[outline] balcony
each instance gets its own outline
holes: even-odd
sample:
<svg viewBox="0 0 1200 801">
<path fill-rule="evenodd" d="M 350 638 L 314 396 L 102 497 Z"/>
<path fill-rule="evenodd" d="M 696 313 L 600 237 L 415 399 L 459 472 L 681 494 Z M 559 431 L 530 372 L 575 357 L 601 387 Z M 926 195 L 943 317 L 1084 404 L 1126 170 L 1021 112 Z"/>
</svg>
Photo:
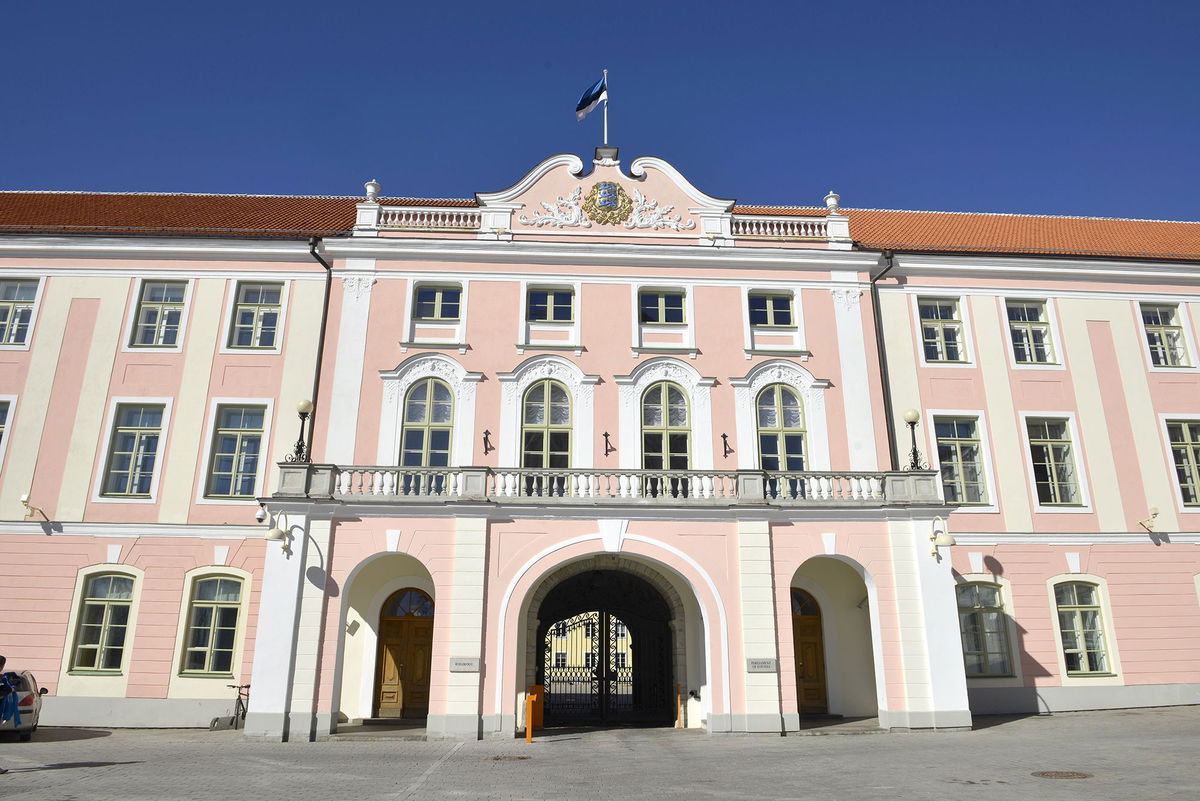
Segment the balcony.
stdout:
<svg viewBox="0 0 1200 801">
<path fill-rule="evenodd" d="M 280 485 L 272 500 L 313 500 L 376 505 L 484 503 L 519 506 L 607 506 L 714 507 L 748 506 L 880 508 L 888 505 L 942 505 L 935 472 L 780 472 L 748 471 L 670 471 L 582 469 L 554 470 L 476 467 L 452 468 L 412 468 L 392 466 L 345 466 L 325 464 L 280 463 Z"/>
</svg>

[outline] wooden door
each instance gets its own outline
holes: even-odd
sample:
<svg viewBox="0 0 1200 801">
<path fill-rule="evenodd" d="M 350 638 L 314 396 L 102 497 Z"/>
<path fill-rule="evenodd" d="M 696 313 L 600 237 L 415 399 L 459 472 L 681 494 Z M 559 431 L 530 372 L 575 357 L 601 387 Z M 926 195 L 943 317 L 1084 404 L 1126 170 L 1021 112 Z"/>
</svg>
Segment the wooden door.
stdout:
<svg viewBox="0 0 1200 801">
<path fill-rule="evenodd" d="M 828 707 L 822 625 L 819 607 L 811 595 L 801 590 L 793 589 L 793 630 L 798 700 L 801 713 L 819 714 L 828 713 Z"/>
<path fill-rule="evenodd" d="M 409 588 L 395 593 L 384 605 L 380 618 L 376 680 L 376 692 L 375 714 L 380 717 L 409 718 L 422 718 L 428 715 L 433 629 L 433 601 L 422 591 Z"/>
</svg>

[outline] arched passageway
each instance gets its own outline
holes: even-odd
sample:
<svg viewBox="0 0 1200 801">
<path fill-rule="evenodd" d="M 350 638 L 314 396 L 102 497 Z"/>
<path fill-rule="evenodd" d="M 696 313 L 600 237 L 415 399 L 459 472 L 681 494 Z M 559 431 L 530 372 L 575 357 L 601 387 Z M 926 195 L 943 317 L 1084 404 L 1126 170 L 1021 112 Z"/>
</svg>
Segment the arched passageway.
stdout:
<svg viewBox="0 0 1200 801">
<path fill-rule="evenodd" d="M 645 579 L 621 570 L 599 569 L 583 572 L 561 581 L 545 596 L 538 608 L 537 651 L 537 682 L 545 687 L 545 719 L 548 724 L 632 723 L 645 724 L 671 724 L 675 716 L 672 656 L 671 608 L 660 592 Z"/>
</svg>

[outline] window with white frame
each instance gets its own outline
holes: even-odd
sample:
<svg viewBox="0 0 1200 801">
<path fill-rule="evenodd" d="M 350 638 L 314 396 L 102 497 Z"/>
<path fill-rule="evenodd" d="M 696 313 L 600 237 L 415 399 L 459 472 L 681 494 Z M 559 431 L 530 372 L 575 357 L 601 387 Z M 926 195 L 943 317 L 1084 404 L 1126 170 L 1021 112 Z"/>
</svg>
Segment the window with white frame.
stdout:
<svg viewBox="0 0 1200 801">
<path fill-rule="evenodd" d="M 573 308 L 574 292 L 570 289 L 553 289 L 531 288 L 527 291 L 527 300 L 526 317 L 529 322 L 572 322 L 574 317 Z"/>
<path fill-rule="evenodd" d="M 10 405 L 10 401 L 0 401 L 0 447 L 2 447 L 8 432 L 8 420 Z"/>
<path fill-rule="evenodd" d="M 984 462 L 977 419 L 972 417 L 949 417 L 935 416 L 934 423 L 939 464 L 945 499 L 948 503 L 963 504 L 988 504 L 988 499 Z"/>
<path fill-rule="evenodd" d="M 181 672 L 187 674 L 195 673 L 229 675 L 233 673 L 233 663 L 242 599 L 242 579 L 226 576 L 199 578 L 193 582 L 192 593 L 188 614 L 188 626 L 185 636 Z"/>
<path fill-rule="evenodd" d="M 1064 660 L 1068 674 L 1104 674 L 1110 672 L 1099 593 L 1099 588 L 1092 584 L 1081 582 L 1068 582 L 1055 585 L 1054 590 Z"/>
<path fill-rule="evenodd" d="M 959 363 L 966 362 L 967 358 L 963 336 L 963 324 L 960 316 L 958 299 L 948 298 L 919 298 L 918 303 L 924 353 L 927 362 Z"/>
<path fill-rule="evenodd" d="M 959 584 L 956 588 L 965 669 L 967 677 L 986 677 L 1009 676 L 1013 674 L 1007 630 L 1007 617 L 1003 607 L 1001 589 L 998 585 L 986 583 Z"/>
<path fill-rule="evenodd" d="M 559 637 L 566 637 L 567 633 L 567 626 L 565 621 L 558 621 L 554 627 L 554 636 Z"/>
<path fill-rule="evenodd" d="M 1024 365 L 1037 364 L 1052 364 L 1056 363 L 1045 301 L 1010 300 L 1005 303 L 1015 363 Z"/>
<path fill-rule="evenodd" d="M 99 574 L 88 577 L 85 581 L 70 670 L 117 672 L 121 670 L 134 587 L 134 578 L 120 574 Z"/>
<path fill-rule="evenodd" d="M 769 293 L 751 293 L 748 297 L 750 324 L 757 327 L 791 327 L 795 325 L 792 305 L 793 301 L 791 294 Z"/>
<path fill-rule="evenodd" d="M 614 620 L 612 623 L 613 636 L 618 639 L 627 637 L 627 629 L 625 625 L 622 621 Z"/>
<path fill-rule="evenodd" d="M 563 668 L 567 667 L 567 653 L 562 651 L 556 651 L 553 656 L 554 668 Z"/>
<path fill-rule="evenodd" d="M 589 651 L 584 653 L 584 668 L 593 668 L 595 664 L 595 652 Z"/>
<path fill-rule="evenodd" d="M 1166 421 L 1173 462 L 1183 501 L 1186 506 L 1200 506 L 1200 421 L 1190 420 Z"/>
<path fill-rule="evenodd" d="M 179 344 L 179 336 L 185 305 L 187 283 L 182 281 L 144 281 L 141 286 L 141 294 L 137 308 L 131 345 L 135 347 L 173 347 Z"/>
<path fill-rule="evenodd" d="M 149 497 L 152 487 L 162 429 L 164 406 L 160 404 L 119 404 L 116 409 L 114 424 L 103 482 L 102 494 L 106 496 Z"/>
<path fill-rule="evenodd" d="M 0 345 L 24 345 L 27 341 L 39 282 L 35 280 L 26 280 L 16 279 L 0 281 Z"/>
<path fill-rule="evenodd" d="M 417 321 L 436 322 L 458 322 L 460 318 L 461 298 L 461 286 L 437 286 L 423 285 L 417 287 L 414 296 L 413 319 Z"/>
<path fill-rule="evenodd" d="M 681 291 L 644 290 L 639 293 L 639 321 L 644 324 L 682 324 L 686 322 L 685 307 L 685 294 Z"/>
<path fill-rule="evenodd" d="M 229 347 L 235 349 L 273 349 L 277 342 L 282 300 L 282 283 L 251 283 L 239 282 L 229 338 Z"/>
<path fill-rule="evenodd" d="M 615 663 L 614 667 L 618 669 L 626 669 L 628 666 L 628 653 L 623 651 L 619 651 L 614 654 L 615 659 Z"/>
<path fill-rule="evenodd" d="M 1173 304 L 1157 304 L 1143 303 L 1140 308 L 1152 364 L 1161 367 L 1185 367 L 1190 365 L 1178 306 Z"/>
<path fill-rule="evenodd" d="M 266 410 L 265 406 L 223 405 L 217 407 L 206 493 L 206 497 L 215 498 L 245 499 L 255 497 Z"/>
<path fill-rule="evenodd" d="M 1045 506 L 1080 506 L 1082 502 L 1069 421 L 1065 419 L 1049 418 L 1028 418 L 1026 422 L 1038 502 Z"/>
</svg>

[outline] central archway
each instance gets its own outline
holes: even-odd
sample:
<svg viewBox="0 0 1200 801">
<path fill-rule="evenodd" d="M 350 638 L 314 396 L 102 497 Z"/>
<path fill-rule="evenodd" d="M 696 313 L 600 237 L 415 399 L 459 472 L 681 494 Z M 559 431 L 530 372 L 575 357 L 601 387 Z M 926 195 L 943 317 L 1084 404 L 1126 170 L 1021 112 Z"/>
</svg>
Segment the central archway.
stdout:
<svg viewBox="0 0 1200 801">
<path fill-rule="evenodd" d="M 674 718 L 671 609 L 661 593 L 646 580 L 623 570 L 591 569 L 562 580 L 549 591 L 538 607 L 536 682 L 545 688 L 544 715 L 547 724 L 670 724 Z"/>
</svg>

